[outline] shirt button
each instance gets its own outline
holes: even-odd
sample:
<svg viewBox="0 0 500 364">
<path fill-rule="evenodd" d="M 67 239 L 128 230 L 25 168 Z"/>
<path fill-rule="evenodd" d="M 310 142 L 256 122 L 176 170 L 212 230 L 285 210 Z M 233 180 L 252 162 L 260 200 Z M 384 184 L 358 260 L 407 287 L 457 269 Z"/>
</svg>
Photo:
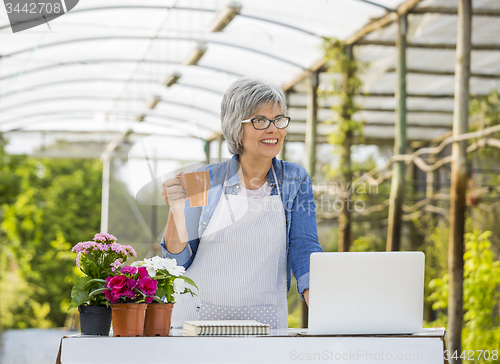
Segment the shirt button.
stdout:
<svg viewBox="0 0 500 364">
<path fill-rule="evenodd" d="M 237 190 L 240 186 L 238 185 L 236 186 Z"/>
<path fill-rule="evenodd" d="M 235 195 L 236 195 L 236 192 L 233 191 L 232 194 Z"/>
<path fill-rule="evenodd" d="M 206 225 L 208 223 L 204 222 L 203 221 L 203 225 Z"/>
</svg>

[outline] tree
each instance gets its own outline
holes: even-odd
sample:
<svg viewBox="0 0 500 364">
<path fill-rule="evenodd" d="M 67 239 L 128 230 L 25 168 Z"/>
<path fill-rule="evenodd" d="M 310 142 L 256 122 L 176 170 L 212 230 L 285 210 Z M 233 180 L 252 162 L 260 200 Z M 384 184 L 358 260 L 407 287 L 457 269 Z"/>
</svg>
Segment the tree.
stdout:
<svg viewBox="0 0 500 364">
<path fill-rule="evenodd" d="M 17 328 L 63 326 L 66 314 L 66 309 L 69 303 L 71 287 L 78 274 L 75 264 L 76 255 L 70 252 L 72 246 L 80 241 L 91 239 L 95 233 L 99 231 L 100 217 L 102 165 L 99 160 L 39 159 L 9 156 L 1 147 L 0 152 L 0 161 L 1 173 L 8 177 L 0 179 L 0 200 L 2 209 L 0 256 L 0 290 L 2 297 L 0 307 L 0 328 Z"/>
<path fill-rule="evenodd" d="M 333 81 L 333 89 L 323 92 L 324 96 L 336 96 L 340 101 L 331 108 L 338 114 L 337 130 L 329 136 L 329 142 L 337 147 L 337 152 L 339 156 L 339 172 L 342 188 L 341 198 L 342 206 L 339 217 L 339 251 L 348 251 L 352 240 L 351 211 L 348 206 L 351 197 L 349 193 L 350 187 L 353 181 L 353 174 L 351 156 L 351 149 L 354 143 L 362 140 L 362 122 L 354 120 L 355 113 L 360 109 L 353 100 L 359 93 L 362 85 L 359 75 L 361 66 L 354 58 L 351 47 L 336 39 L 328 38 L 323 43 L 325 63 L 328 73 L 340 74 L 341 79 Z"/>
</svg>

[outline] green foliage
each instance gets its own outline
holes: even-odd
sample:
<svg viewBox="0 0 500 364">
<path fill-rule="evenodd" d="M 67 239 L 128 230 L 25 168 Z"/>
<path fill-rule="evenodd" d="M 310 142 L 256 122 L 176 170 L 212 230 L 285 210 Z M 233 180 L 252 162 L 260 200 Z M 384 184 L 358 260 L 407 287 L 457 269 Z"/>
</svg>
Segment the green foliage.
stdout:
<svg viewBox="0 0 500 364">
<path fill-rule="evenodd" d="M 488 95 L 475 98 L 470 101 L 469 114 L 470 114 L 469 125 L 469 131 L 472 132 L 495 126 L 500 124 L 500 92 L 497 90 L 492 90 Z M 479 149 L 473 154 L 469 154 L 469 159 L 474 158 L 481 157 L 482 161 L 481 162 L 483 168 L 488 168 L 488 164 L 492 165 L 492 167 L 496 169 L 498 165 L 498 160 L 500 157 L 500 149 L 487 147 Z M 500 133 L 489 134 L 488 138 L 500 138 Z"/>
<path fill-rule="evenodd" d="M 412 221 L 416 228 L 424 236 L 422 250 L 425 254 L 425 269 L 424 292 L 424 298 L 426 305 L 430 308 L 435 299 L 436 295 L 442 293 L 436 293 L 439 283 L 435 280 L 431 285 L 431 281 L 436 278 L 443 277 L 447 272 L 448 241 L 449 237 L 449 230 L 447 221 L 442 219 L 436 222 L 435 217 L 429 214 L 415 219 Z M 438 311 L 439 321 L 433 324 L 442 326 L 442 319 L 445 314 L 444 308 L 439 305 L 434 305 L 433 308 Z"/>
<path fill-rule="evenodd" d="M 291 328 L 301 328 L 302 326 L 302 312 L 301 308 L 297 306 L 293 311 L 289 312 L 288 317 L 288 327 Z"/>
<path fill-rule="evenodd" d="M 469 114 L 470 112 L 472 131 L 498 125 L 500 124 L 500 92 L 497 90 L 492 90 L 489 95 L 476 98 L 471 100 L 470 105 Z"/>
<path fill-rule="evenodd" d="M 18 165 L 24 162 L 25 158 L 24 156 L 14 156 L 7 154 L 4 150 L 3 146 L 0 143 L 0 207 L 4 204 L 10 204 L 14 202 L 15 196 L 19 195 L 21 184 L 21 176 L 16 173 L 16 169 Z"/>
<path fill-rule="evenodd" d="M 82 236 L 89 236 L 99 229 L 102 166 L 99 160 L 68 160 L 64 159 L 52 160 L 10 156 L 0 147 L 0 169 L 2 176 L 0 180 L 2 222 L 0 226 L 1 233 L 0 256 L 0 284 L 2 296 L 0 304 L 0 329 L 15 328 L 63 326 L 69 301 L 68 293 L 73 283 L 79 276 L 74 268 L 76 255 L 70 252 L 73 243 L 77 243 Z M 4 173 L 9 176 L 3 178 Z"/>
<path fill-rule="evenodd" d="M 353 120 L 354 114 L 361 109 L 354 101 L 355 96 L 359 94 L 362 84 L 359 76 L 362 66 L 350 55 L 345 43 L 333 38 L 326 38 L 323 43 L 325 65 L 328 73 L 339 74 L 341 78 L 333 81 L 333 88 L 322 91 L 322 96 L 335 96 L 339 100 L 332 106 L 332 110 L 338 114 L 337 130 L 329 136 L 329 142 L 334 145 L 343 146 L 347 141 L 351 142 L 355 138 L 358 142 L 363 140 L 362 128 L 363 123 L 359 121 Z M 342 158 L 342 152 L 340 152 Z"/>
<path fill-rule="evenodd" d="M 71 292 L 71 296 L 72 300 L 68 308 L 68 311 L 76 308 L 86 302 L 90 300 L 90 295 L 87 289 L 87 285 L 91 279 L 91 277 L 86 276 L 79 278 L 73 287 Z"/>
<path fill-rule="evenodd" d="M 500 343 L 500 331 L 498 313 L 498 304 L 500 297 L 500 262 L 496 261 L 493 253 L 491 250 L 490 231 L 482 232 L 475 230 L 465 235 L 466 245 L 466 251 L 464 255 L 464 326 L 462 336 L 463 350 L 489 350 L 490 354 L 494 350 L 498 350 Z M 442 278 L 433 279 L 429 285 L 434 291 L 430 297 L 433 302 L 433 309 L 445 309 L 448 304 L 448 284 L 449 278 L 448 274 L 444 274 Z M 492 363 L 497 361 L 483 359 L 477 363 Z M 445 324 L 445 316 L 442 320 Z"/>
<path fill-rule="evenodd" d="M 380 237 L 372 233 L 367 233 L 366 235 L 360 236 L 354 240 L 349 251 L 352 252 L 367 252 L 380 251 L 384 251 L 385 245 L 385 241 L 381 240 Z"/>
</svg>

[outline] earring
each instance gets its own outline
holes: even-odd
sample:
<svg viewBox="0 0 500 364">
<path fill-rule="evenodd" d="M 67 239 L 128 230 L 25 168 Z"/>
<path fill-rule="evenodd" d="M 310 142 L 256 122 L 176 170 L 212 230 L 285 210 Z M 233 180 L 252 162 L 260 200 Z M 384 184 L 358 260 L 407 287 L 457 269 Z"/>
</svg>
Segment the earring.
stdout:
<svg viewBox="0 0 500 364">
<path fill-rule="evenodd" d="M 242 145 L 243 146 L 238 140 L 236 143 L 236 145 L 238 149 L 242 149 Z"/>
</svg>

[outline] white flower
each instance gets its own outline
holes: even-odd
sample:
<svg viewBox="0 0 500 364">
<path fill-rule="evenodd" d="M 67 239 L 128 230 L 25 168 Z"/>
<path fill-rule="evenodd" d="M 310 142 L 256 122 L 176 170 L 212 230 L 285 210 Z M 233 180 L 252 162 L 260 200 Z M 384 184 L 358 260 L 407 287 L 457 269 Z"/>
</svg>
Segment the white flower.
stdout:
<svg viewBox="0 0 500 364">
<path fill-rule="evenodd" d="M 181 294 L 185 289 L 185 282 L 184 280 L 180 278 L 176 278 L 173 283 L 174 292 L 178 294 Z"/>
<path fill-rule="evenodd" d="M 145 259 L 144 261 L 136 261 L 131 264 L 131 266 L 135 267 L 139 267 L 143 266 L 147 269 L 149 277 L 153 277 L 156 275 L 156 271 L 153 265 L 149 259 Z"/>
<path fill-rule="evenodd" d="M 185 268 L 181 266 L 177 266 L 176 259 L 162 258 L 158 256 L 155 256 L 149 259 L 144 259 L 144 261 L 137 261 L 132 263 L 131 266 L 137 267 L 144 266 L 147 270 L 150 277 L 154 277 L 156 275 L 156 271 L 161 270 L 167 270 L 172 276 L 179 277 L 185 273 Z"/>
<path fill-rule="evenodd" d="M 184 274 L 186 269 L 182 266 L 177 266 L 177 264 L 176 259 L 165 259 L 163 268 L 167 270 L 172 276 L 176 276 L 177 277 Z"/>
<path fill-rule="evenodd" d="M 130 266 L 134 267 L 138 267 L 137 268 L 145 264 L 144 263 L 143 261 L 135 261 L 133 262 L 132 262 Z"/>
<path fill-rule="evenodd" d="M 156 270 L 165 269 L 164 265 L 164 261 L 169 260 L 169 259 L 158 257 L 160 256 L 155 256 L 151 258 L 150 261 L 152 265 Z"/>
</svg>

